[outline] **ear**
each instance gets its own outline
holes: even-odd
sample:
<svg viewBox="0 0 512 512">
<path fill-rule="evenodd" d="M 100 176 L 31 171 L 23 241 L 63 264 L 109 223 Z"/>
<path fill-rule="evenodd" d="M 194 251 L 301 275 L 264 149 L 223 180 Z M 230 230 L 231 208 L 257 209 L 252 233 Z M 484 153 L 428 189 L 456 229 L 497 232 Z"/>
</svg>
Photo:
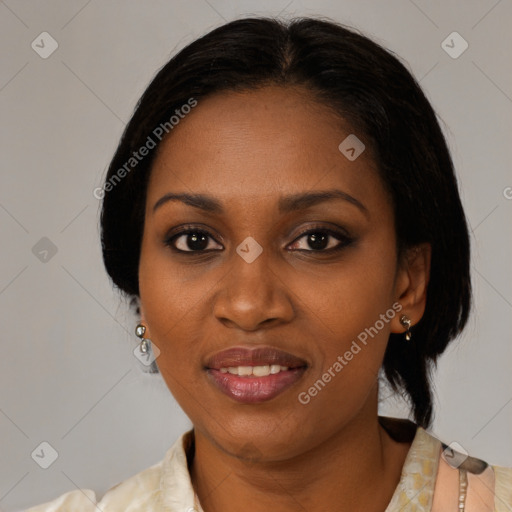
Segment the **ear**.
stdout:
<svg viewBox="0 0 512 512">
<path fill-rule="evenodd" d="M 391 322 L 391 332 L 396 333 L 403 333 L 405 330 L 400 321 L 401 315 L 406 315 L 411 321 L 411 326 L 417 324 L 423 316 L 425 309 L 427 294 L 427 290 L 430 276 L 431 256 L 431 246 L 428 242 L 413 247 L 407 250 L 399 265 L 397 276 L 395 282 L 395 299 L 402 307 L 398 315 L 395 316 Z"/>
</svg>

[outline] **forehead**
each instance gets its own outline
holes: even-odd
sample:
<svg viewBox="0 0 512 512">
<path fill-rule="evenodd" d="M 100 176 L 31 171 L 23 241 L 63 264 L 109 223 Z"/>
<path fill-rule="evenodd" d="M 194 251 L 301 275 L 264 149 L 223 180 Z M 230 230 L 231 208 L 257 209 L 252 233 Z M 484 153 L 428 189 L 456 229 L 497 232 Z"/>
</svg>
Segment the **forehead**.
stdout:
<svg viewBox="0 0 512 512">
<path fill-rule="evenodd" d="M 344 140 L 355 141 L 354 135 L 364 143 L 364 135 L 355 133 L 349 124 L 324 105 L 316 101 L 307 90 L 296 88 L 270 86 L 254 91 L 220 93 L 199 101 L 197 106 L 185 116 L 160 145 L 152 170 L 148 191 L 148 200 L 157 198 L 158 194 L 174 191 L 206 193 L 227 201 L 236 197 L 240 202 L 272 198 L 279 194 L 294 193 L 319 189 L 342 188 L 348 193 L 361 196 L 384 194 L 383 187 L 370 154 L 366 149 L 354 160 L 350 160 L 338 147 Z"/>
</svg>

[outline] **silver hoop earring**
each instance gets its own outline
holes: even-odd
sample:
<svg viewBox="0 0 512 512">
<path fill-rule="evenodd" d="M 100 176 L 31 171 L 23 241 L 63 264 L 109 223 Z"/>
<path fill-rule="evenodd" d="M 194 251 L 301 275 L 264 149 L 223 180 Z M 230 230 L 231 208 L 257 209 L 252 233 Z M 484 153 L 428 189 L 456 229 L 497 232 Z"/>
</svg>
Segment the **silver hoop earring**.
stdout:
<svg viewBox="0 0 512 512">
<path fill-rule="evenodd" d="M 146 331 L 146 327 L 142 324 L 138 324 L 136 327 L 135 332 L 136 336 L 140 339 L 141 339 L 140 346 L 140 351 L 143 353 L 147 353 L 149 349 L 149 345 L 150 341 L 148 338 L 144 338 L 145 333 Z"/>
<path fill-rule="evenodd" d="M 411 320 L 405 315 L 400 316 L 400 322 L 403 327 L 406 328 L 405 337 L 405 338 L 408 342 L 411 339 L 412 335 L 410 329 L 411 324 Z"/>
</svg>

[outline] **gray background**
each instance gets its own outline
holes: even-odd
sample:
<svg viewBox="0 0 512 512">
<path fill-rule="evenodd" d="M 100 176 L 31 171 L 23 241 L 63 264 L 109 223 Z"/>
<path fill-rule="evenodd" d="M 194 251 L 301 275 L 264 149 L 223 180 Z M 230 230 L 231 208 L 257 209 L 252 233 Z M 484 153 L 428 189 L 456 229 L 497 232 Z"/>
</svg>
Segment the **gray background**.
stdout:
<svg viewBox="0 0 512 512">
<path fill-rule="evenodd" d="M 0 299 L 2 348 L 0 379 L 0 508 L 11 511 L 46 501 L 75 488 L 92 488 L 100 498 L 109 487 L 159 461 L 178 435 L 190 426 L 160 377 L 144 373 L 132 352 L 138 342 L 133 334 L 135 319 L 111 288 L 102 266 L 98 234 L 98 200 L 93 196 L 138 97 L 158 68 L 177 50 L 224 21 L 251 14 L 327 16 L 360 29 L 401 56 L 419 80 L 443 122 L 461 182 L 462 195 L 472 229 L 475 311 L 466 332 L 441 359 L 437 376 L 435 435 L 447 442 L 456 441 L 472 454 L 495 464 L 512 466 L 512 373 L 511 314 L 512 288 L 510 223 L 512 204 L 511 147 L 510 140 L 512 119 L 511 42 L 512 3 L 506 0 L 438 1 L 415 0 L 273 1 L 188 0 L 184 1 L 7 1 L 0 2 L 0 74 L 1 150 L 0 213 L 1 238 Z M 30 454 L 45 440 L 58 451 L 58 459 L 47 469 L 40 468 Z M 45 30 L 58 42 L 58 50 L 43 60 L 30 45 Z M 455 30 L 470 44 L 459 58 L 452 58 L 440 44 Z M 403 414 L 403 405 L 391 399 L 382 404 L 382 414 Z M 53 256 L 48 242 L 46 236 L 58 251 Z"/>
</svg>

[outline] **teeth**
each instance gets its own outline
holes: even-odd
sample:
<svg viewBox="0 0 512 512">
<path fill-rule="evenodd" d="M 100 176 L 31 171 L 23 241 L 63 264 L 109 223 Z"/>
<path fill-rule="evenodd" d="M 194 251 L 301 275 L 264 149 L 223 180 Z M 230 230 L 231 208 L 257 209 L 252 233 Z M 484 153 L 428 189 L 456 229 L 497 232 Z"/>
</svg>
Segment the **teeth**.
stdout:
<svg viewBox="0 0 512 512">
<path fill-rule="evenodd" d="M 272 365 L 261 365 L 259 366 L 243 366 L 223 368 L 220 369 L 221 373 L 229 373 L 234 375 L 243 376 L 248 376 L 263 377 L 267 376 L 271 374 L 276 374 L 282 371 L 288 371 L 288 366 Z"/>
<path fill-rule="evenodd" d="M 252 372 L 253 375 L 258 377 L 267 376 L 270 374 L 270 368 L 269 364 L 264 366 L 257 366 L 253 367 Z"/>
<path fill-rule="evenodd" d="M 238 368 L 238 375 L 241 376 L 247 376 L 252 375 L 253 371 L 253 370 L 251 366 L 241 366 L 239 367 Z"/>
</svg>

